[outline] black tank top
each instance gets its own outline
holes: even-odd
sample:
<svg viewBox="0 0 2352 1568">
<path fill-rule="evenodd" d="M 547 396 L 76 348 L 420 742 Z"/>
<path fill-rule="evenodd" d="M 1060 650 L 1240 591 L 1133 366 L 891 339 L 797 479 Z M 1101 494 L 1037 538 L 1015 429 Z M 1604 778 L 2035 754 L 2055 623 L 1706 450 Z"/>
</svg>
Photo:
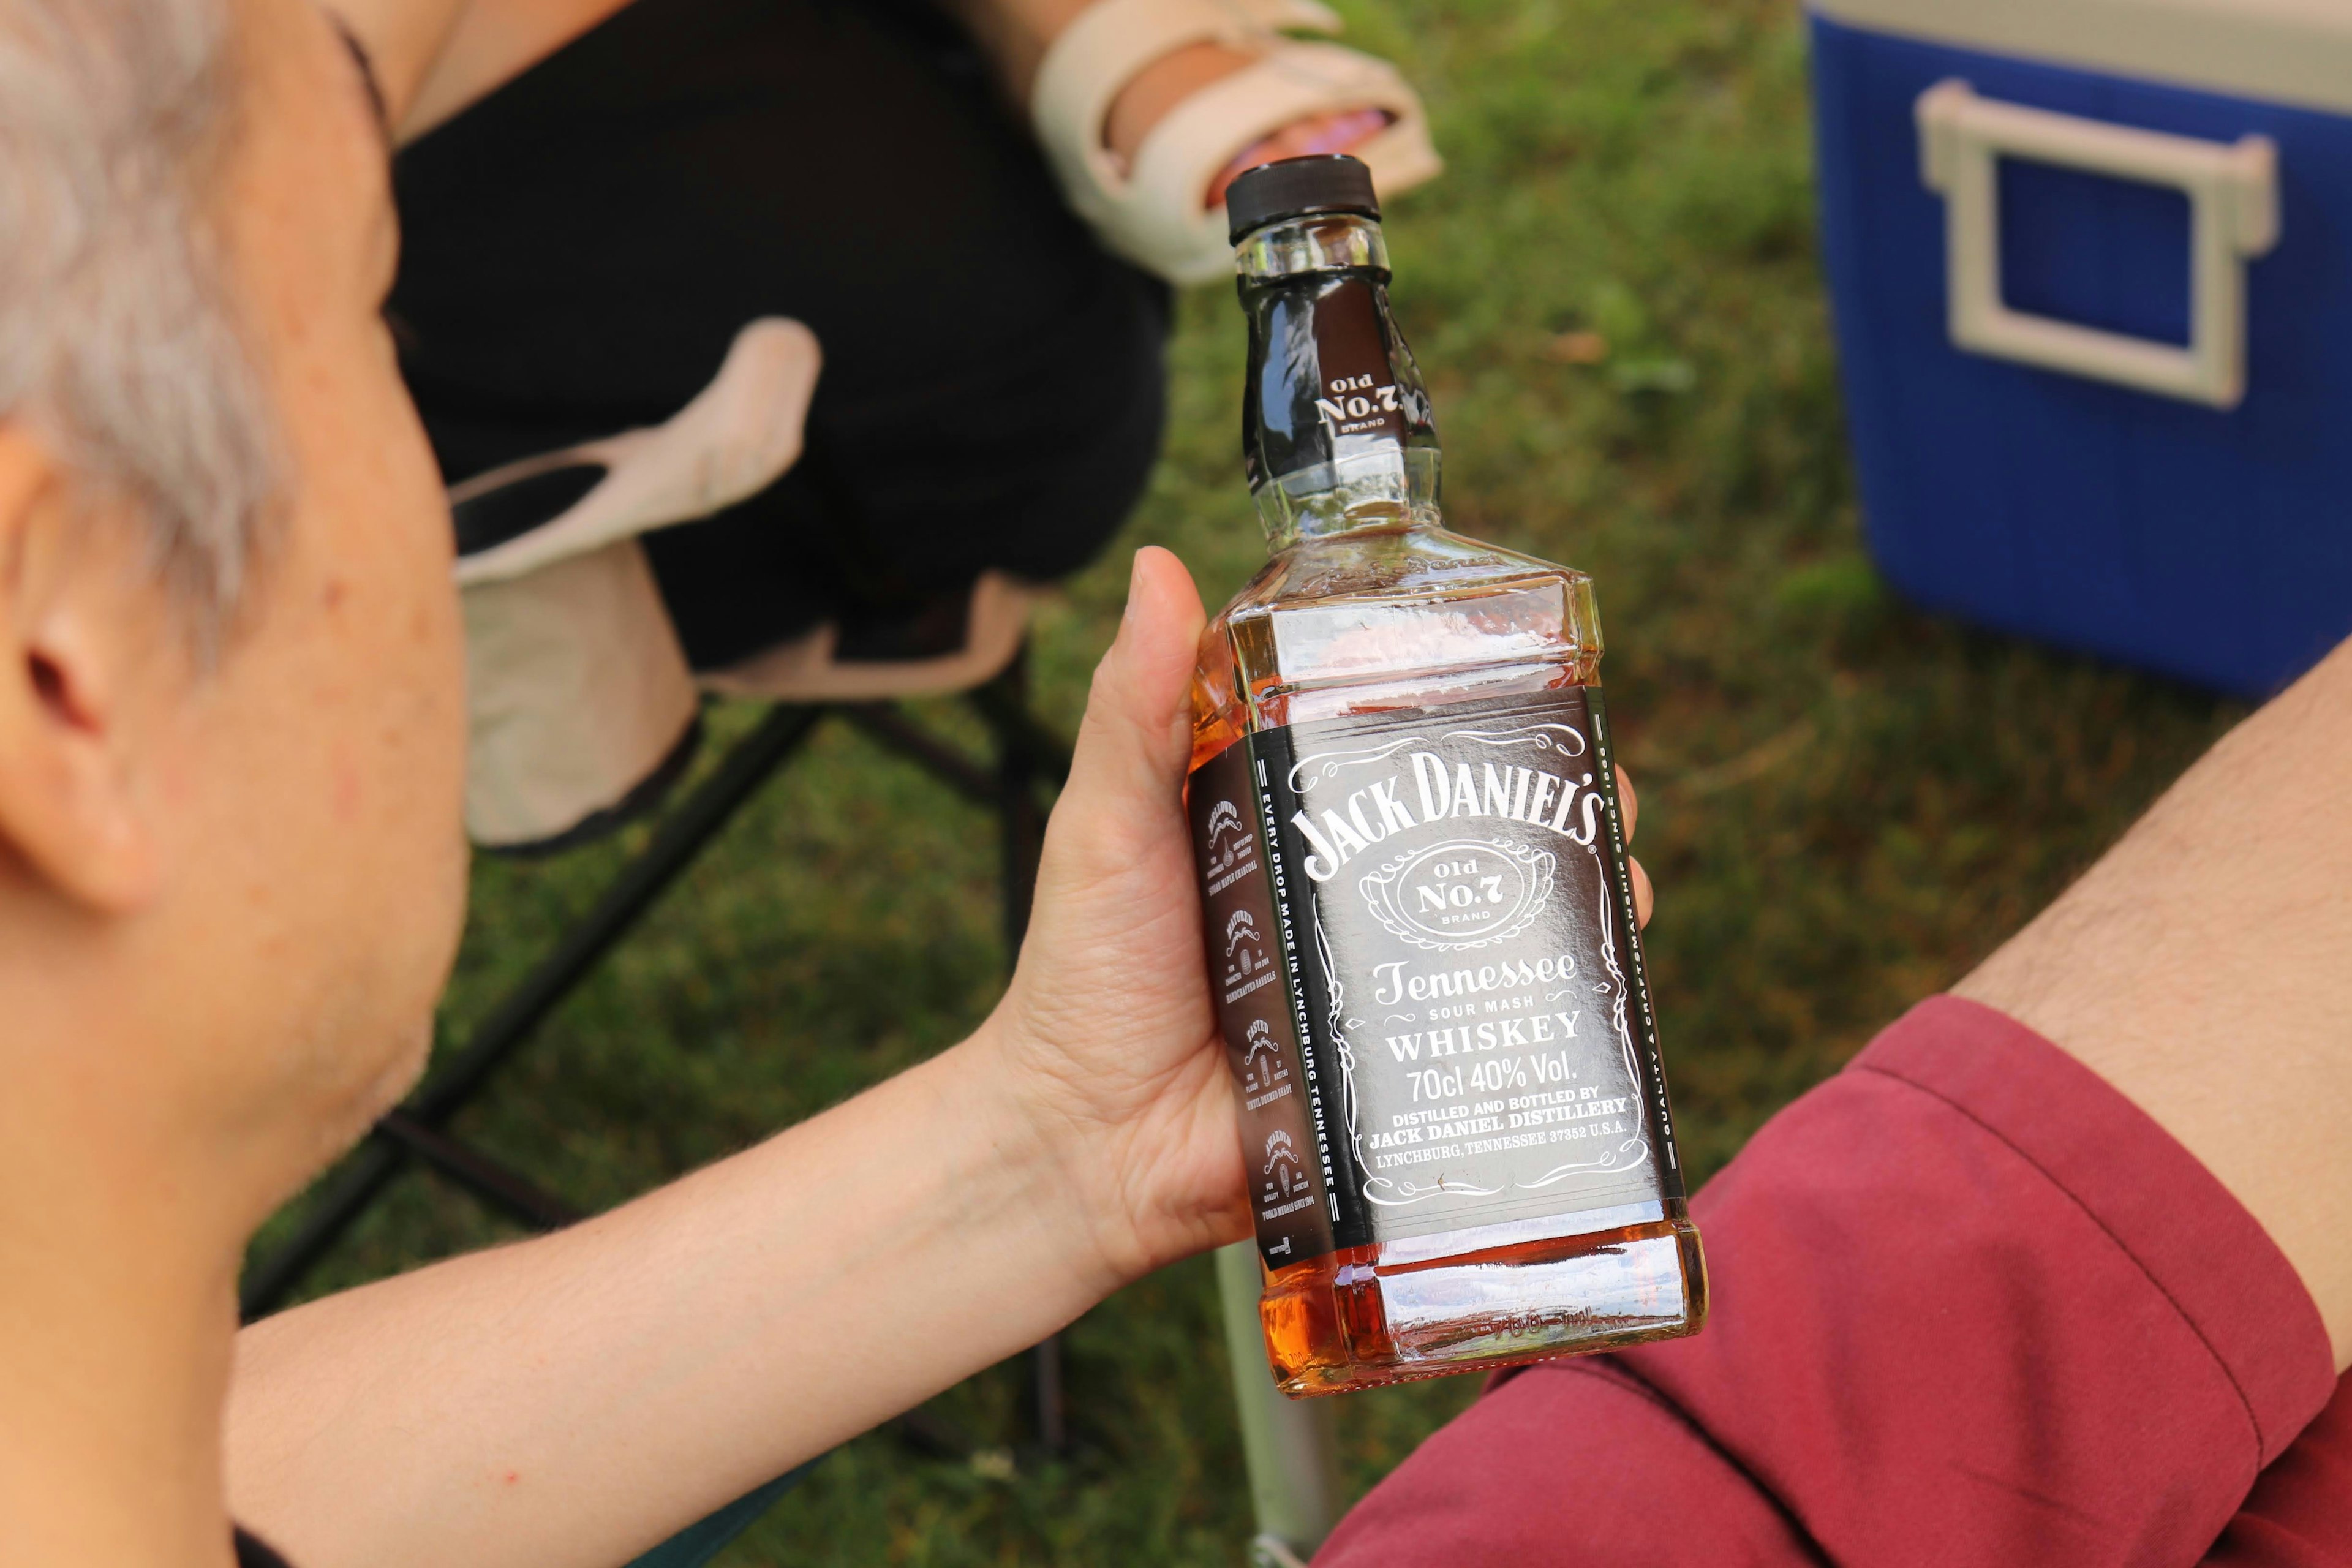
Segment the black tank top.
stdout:
<svg viewBox="0 0 2352 1568">
<path fill-rule="evenodd" d="M 698 666 L 729 663 L 822 618 L 887 616 L 993 566 L 1047 579 L 1082 564 L 1118 525 L 1147 478 L 1160 430 L 1165 290 L 1103 251 L 1062 203 L 1030 137 L 1001 103 L 969 43 L 918 0 L 638 0 L 401 153 L 394 172 L 405 249 L 392 307 L 409 382 L 450 481 L 515 458 L 668 417 L 709 380 L 737 330 L 757 315 L 793 315 L 814 328 L 826 353 L 803 461 L 772 489 L 713 521 L 648 536 L 655 569 Z"/>
</svg>

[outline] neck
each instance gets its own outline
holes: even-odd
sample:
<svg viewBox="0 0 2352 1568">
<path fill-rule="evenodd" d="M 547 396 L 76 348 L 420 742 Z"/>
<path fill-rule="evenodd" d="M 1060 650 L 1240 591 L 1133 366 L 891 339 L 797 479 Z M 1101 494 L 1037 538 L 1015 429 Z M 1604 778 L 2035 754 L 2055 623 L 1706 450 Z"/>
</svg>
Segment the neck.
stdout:
<svg viewBox="0 0 2352 1568">
<path fill-rule="evenodd" d="M 1377 221 L 1349 215 L 1324 215 L 1272 224 L 1247 237 L 1238 250 L 1238 288 L 1251 332 L 1243 435 L 1244 467 L 1271 546 L 1278 552 L 1301 541 L 1436 523 L 1440 456 L 1433 417 L 1417 365 L 1389 310 L 1387 255 Z"/>
<path fill-rule="evenodd" d="M 1268 484 L 1255 496 L 1270 552 L 1277 552 L 1300 542 L 1394 531 L 1402 527 L 1438 527 L 1438 452 L 1433 447 L 1404 449 L 1329 468 L 1315 475 L 1311 485 Z"/>
<path fill-rule="evenodd" d="M 236 1323 L 235 1286 L 247 1215 L 199 1178 L 204 1159 L 135 1068 L 152 1062 L 103 1027 L 62 1028 L 20 968 L 0 979 L 11 1014 L 0 1056 L 8 1088 L 0 1097 L 0 1517 L 10 1564 L 109 1564 L 112 1568 L 226 1568 L 231 1555 L 224 1500 L 221 1429 Z"/>
</svg>

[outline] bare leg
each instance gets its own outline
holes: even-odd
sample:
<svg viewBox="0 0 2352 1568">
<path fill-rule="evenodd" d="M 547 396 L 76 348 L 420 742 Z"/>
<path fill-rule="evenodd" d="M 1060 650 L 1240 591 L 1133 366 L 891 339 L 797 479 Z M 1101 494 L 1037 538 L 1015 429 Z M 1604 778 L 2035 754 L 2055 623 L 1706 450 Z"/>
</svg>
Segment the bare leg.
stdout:
<svg viewBox="0 0 2352 1568">
<path fill-rule="evenodd" d="M 2262 1224 L 2302 1277 L 2326 1324 L 2339 1373 L 2352 1365 L 2352 641 L 2232 732 L 2189 771 L 2088 874 L 1955 988 L 1956 994 L 2000 1009 L 2053 1040 L 2137 1104 L 2203 1163 Z"/>
</svg>

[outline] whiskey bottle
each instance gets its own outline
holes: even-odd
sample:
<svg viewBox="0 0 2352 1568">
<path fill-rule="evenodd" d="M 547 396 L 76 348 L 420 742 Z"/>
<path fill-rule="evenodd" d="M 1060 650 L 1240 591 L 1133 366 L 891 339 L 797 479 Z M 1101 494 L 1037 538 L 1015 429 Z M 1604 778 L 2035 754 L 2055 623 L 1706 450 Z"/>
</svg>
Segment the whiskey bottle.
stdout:
<svg viewBox="0 0 2352 1568">
<path fill-rule="evenodd" d="M 1243 457 L 1272 558 L 1207 626 L 1196 673 L 1190 807 L 1200 866 L 1212 980 L 1236 1083 L 1265 1289 L 1260 1308 L 1270 1363 L 1282 1390 L 1300 1396 L 1592 1351 L 1696 1331 L 1706 1310 L 1704 1266 L 1674 1142 L 1623 845 L 1591 581 L 1585 574 L 1445 531 L 1439 509 L 1440 452 L 1428 394 L 1388 306 L 1391 273 L 1370 173 L 1353 158 L 1286 160 L 1244 174 L 1228 193 L 1241 302 L 1250 322 Z"/>
</svg>

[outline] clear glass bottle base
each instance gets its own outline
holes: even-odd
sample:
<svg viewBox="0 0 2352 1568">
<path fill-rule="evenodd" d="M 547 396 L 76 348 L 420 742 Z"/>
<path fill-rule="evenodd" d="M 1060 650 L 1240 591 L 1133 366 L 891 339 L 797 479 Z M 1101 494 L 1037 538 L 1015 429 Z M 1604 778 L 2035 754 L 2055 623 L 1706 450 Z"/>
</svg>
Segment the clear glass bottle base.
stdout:
<svg viewBox="0 0 2352 1568">
<path fill-rule="evenodd" d="M 1377 1247 L 1349 1249 L 1282 1270 L 1270 1279 L 1261 1303 L 1262 1323 L 1278 1387 L 1295 1398 L 1456 1373 L 1491 1371 L 1696 1332 L 1706 1315 L 1704 1255 L 1684 1203 L 1675 1202 L 1664 1219 L 1603 1232 L 1533 1241 L 1424 1261 L 1383 1262 Z"/>
</svg>

